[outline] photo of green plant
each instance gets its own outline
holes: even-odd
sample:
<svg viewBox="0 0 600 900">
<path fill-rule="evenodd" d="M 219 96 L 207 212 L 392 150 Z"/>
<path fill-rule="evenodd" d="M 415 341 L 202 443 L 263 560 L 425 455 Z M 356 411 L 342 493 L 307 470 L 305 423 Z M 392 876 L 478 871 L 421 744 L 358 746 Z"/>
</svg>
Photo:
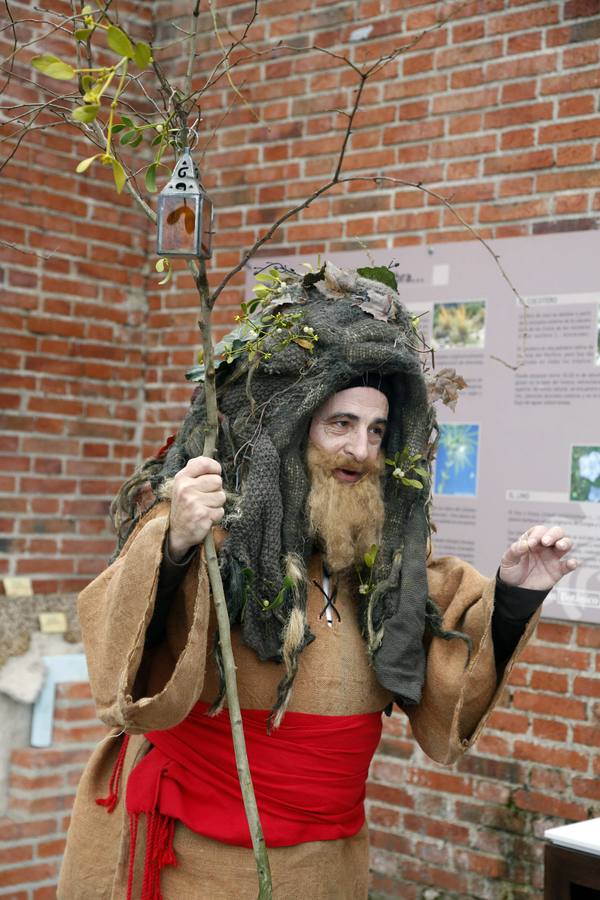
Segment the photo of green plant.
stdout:
<svg viewBox="0 0 600 900">
<path fill-rule="evenodd" d="M 477 491 L 477 465 L 479 441 L 479 424 L 441 424 L 435 471 L 434 493 L 448 495 L 475 496 Z"/>
<path fill-rule="evenodd" d="M 448 349 L 460 347 L 483 347 L 485 332 L 485 300 L 456 303 L 444 303 L 434 304 L 433 313 L 433 345 L 435 349 Z"/>
<path fill-rule="evenodd" d="M 575 501 L 600 503 L 600 446 L 573 446 L 571 452 L 571 459 L 570 500 Z"/>
</svg>

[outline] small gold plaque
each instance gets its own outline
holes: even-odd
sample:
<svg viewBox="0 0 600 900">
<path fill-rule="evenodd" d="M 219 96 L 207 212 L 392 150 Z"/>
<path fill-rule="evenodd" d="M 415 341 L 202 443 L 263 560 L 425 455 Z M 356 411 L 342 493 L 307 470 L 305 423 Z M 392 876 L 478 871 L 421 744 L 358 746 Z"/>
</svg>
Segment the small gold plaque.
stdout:
<svg viewBox="0 0 600 900">
<path fill-rule="evenodd" d="M 33 595 L 32 582 L 30 577 L 2 577 L 3 585 L 6 596 L 11 598 L 16 597 L 28 597 Z"/>
<path fill-rule="evenodd" d="M 40 613 L 39 616 L 40 630 L 44 633 L 65 633 L 68 627 L 65 613 L 61 612 L 47 612 L 45 613 Z"/>
</svg>

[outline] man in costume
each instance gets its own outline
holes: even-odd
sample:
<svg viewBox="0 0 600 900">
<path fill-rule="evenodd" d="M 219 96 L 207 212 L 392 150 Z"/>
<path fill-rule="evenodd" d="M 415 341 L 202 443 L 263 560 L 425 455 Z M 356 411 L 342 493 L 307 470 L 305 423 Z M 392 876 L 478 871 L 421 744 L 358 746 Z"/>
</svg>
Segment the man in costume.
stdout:
<svg viewBox="0 0 600 900">
<path fill-rule="evenodd" d="M 392 287 L 372 277 L 342 272 L 329 264 L 318 274 L 279 277 L 257 313 L 262 337 L 247 353 L 239 330 L 217 375 L 221 426 L 217 461 L 201 456 L 207 422 L 203 390 L 198 391 L 183 426 L 166 453 L 146 463 L 124 487 L 117 500 L 123 543 L 117 560 L 80 595 L 80 615 L 93 691 L 101 718 L 115 729 L 94 753 L 79 787 L 58 893 L 60 900 L 139 898 L 146 900 L 243 900 L 257 896 L 256 871 L 235 768 L 228 715 L 220 710 L 225 695 L 202 543 L 210 527 L 222 523 L 217 542 L 227 600 L 249 760 L 271 865 L 275 900 L 366 900 L 368 888 L 368 841 L 363 805 L 367 772 L 381 732 L 381 714 L 395 702 L 408 714 L 417 742 L 438 763 L 452 764 L 475 740 L 535 622 L 537 609 L 550 587 L 577 563 L 567 557 L 571 544 L 559 528 L 534 527 L 505 551 L 497 579 L 489 580 L 455 557 L 433 560 L 430 554 L 430 477 L 436 430 L 414 326 Z M 149 480 L 156 502 L 141 516 L 139 508 L 140 487 Z"/>
</svg>

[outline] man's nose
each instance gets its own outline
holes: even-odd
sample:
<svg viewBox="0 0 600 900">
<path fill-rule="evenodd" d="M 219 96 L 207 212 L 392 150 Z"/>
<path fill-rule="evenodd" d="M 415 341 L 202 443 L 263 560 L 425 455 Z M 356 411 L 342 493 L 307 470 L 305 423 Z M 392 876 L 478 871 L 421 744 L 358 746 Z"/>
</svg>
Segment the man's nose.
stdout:
<svg viewBox="0 0 600 900">
<path fill-rule="evenodd" d="M 346 452 L 358 462 L 364 462 L 368 457 L 368 435 L 366 430 L 357 429 L 352 432 L 346 445 Z"/>
</svg>

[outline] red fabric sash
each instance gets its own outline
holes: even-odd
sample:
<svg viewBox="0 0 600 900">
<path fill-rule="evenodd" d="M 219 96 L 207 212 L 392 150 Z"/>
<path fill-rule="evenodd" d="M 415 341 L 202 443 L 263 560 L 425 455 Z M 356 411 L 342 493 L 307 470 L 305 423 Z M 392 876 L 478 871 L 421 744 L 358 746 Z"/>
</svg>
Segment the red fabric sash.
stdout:
<svg viewBox="0 0 600 900">
<path fill-rule="evenodd" d="M 320 840 L 334 840 L 355 835 L 365 822 L 364 799 L 369 766 L 380 739 L 382 726 L 380 712 L 353 716 L 323 716 L 288 712 L 276 732 L 267 734 L 268 711 L 244 710 L 242 714 L 248 756 L 259 813 L 267 846 L 275 847 Z M 149 732 L 146 736 L 154 747 L 130 773 L 125 796 L 130 825 L 130 858 L 127 900 L 132 899 L 135 850 L 140 815 L 146 814 L 146 849 L 141 900 L 162 900 L 159 874 L 164 865 L 177 865 L 173 847 L 174 820 L 178 819 L 195 832 L 222 843 L 252 847 L 237 773 L 228 711 L 212 718 L 206 715 L 208 706 L 199 702 L 184 721 L 170 730 Z M 118 790 L 127 744 L 125 739 L 111 778 L 108 798 L 98 801 L 112 813 L 118 798 Z"/>
<path fill-rule="evenodd" d="M 248 755 L 257 802 L 267 846 L 285 846 L 314 840 L 331 840 L 352 836 L 360 830 L 365 820 L 364 807 L 365 787 L 369 766 L 381 735 L 381 716 L 379 712 L 354 716 L 323 716 L 288 712 L 277 730 L 267 734 L 268 711 L 244 710 L 242 714 Z M 158 812 L 168 817 L 178 819 L 195 832 L 224 843 L 252 847 L 235 762 L 229 715 L 226 711 L 215 717 L 206 716 L 207 705 L 198 703 L 183 722 L 170 730 L 150 732 L 146 736 L 154 747 L 130 774 L 127 787 L 126 803 L 129 814 Z"/>
</svg>

